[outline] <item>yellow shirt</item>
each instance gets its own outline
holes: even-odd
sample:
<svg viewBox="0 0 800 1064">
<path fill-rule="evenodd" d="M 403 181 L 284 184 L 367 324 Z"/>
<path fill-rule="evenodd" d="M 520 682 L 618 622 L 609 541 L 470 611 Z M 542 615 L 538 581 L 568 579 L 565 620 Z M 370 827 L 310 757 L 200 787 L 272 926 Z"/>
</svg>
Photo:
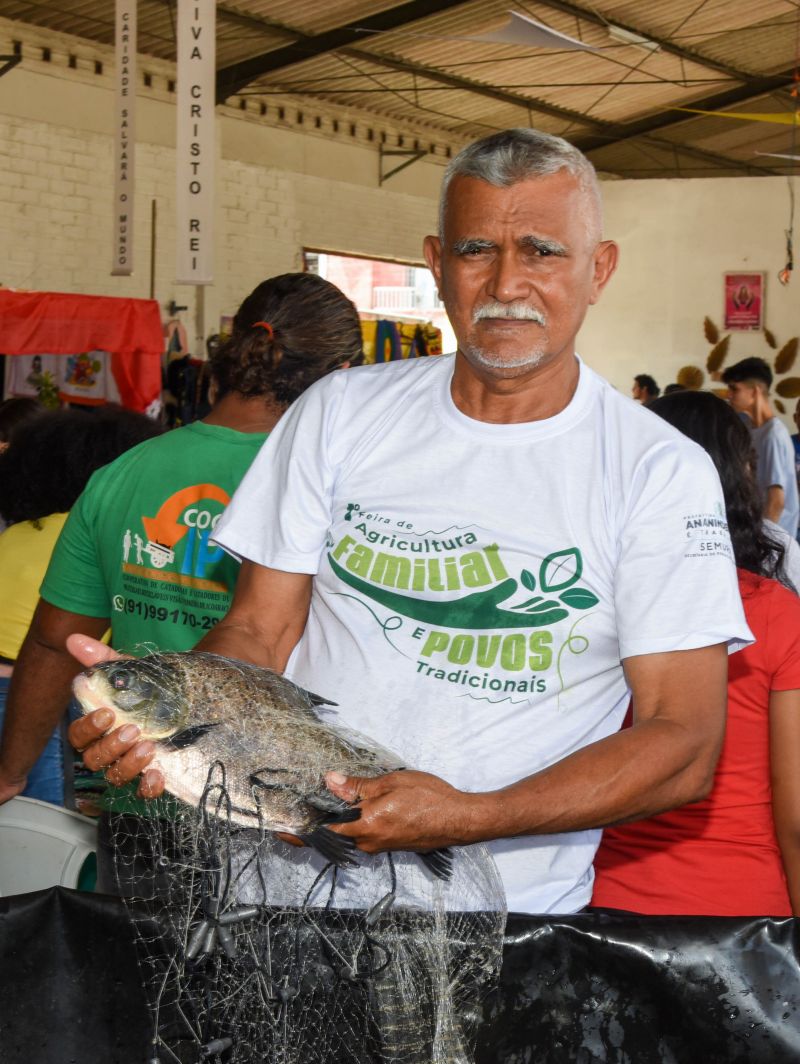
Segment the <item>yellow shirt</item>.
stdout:
<svg viewBox="0 0 800 1064">
<path fill-rule="evenodd" d="M 0 533 L 0 656 L 15 661 L 29 627 L 39 596 L 39 590 L 54 547 L 66 519 L 67 513 L 55 513 L 41 519 L 37 523 L 26 521 L 12 525 Z"/>
</svg>

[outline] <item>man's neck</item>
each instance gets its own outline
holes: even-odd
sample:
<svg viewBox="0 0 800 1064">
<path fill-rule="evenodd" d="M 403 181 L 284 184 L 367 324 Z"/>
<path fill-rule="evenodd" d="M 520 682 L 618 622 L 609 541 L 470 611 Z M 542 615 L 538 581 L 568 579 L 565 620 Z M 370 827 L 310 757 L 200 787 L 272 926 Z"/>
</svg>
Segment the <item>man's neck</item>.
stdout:
<svg viewBox="0 0 800 1064">
<path fill-rule="evenodd" d="M 754 408 L 752 412 L 748 412 L 754 427 L 759 428 L 775 416 L 768 398 L 759 395 L 756 401 Z"/>
<path fill-rule="evenodd" d="M 210 413 L 202 419 L 205 424 L 225 427 L 244 433 L 267 433 L 273 430 L 285 410 L 284 406 L 278 405 L 272 397 L 262 397 L 248 398 L 232 391 L 215 403 Z"/>
<path fill-rule="evenodd" d="M 505 378 L 493 376 L 490 371 L 482 372 L 469 363 L 459 350 L 457 357 L 450 393 L 456 406 L 462 413 L 475 420 L 500 424 L 524 423 L 551 418 L 564 410 L 574 396 L 580 375 L 579 364 L 573 353 L 561 356 L 546 365 L 519 376 Z"/>
</svg>

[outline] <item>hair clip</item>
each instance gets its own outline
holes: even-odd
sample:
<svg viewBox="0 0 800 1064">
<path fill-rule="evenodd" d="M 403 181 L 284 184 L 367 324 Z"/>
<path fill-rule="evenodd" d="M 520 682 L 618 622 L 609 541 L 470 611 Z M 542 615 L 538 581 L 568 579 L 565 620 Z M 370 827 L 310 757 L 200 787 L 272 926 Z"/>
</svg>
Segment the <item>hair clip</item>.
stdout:
<svg viewBox="0 0 800 1064">
<path fill-rule="evenodd" d="M 252 327 L 261 327 L 265 329 L 270 340 L 274 339 L 274 331 L 272 326 L 270 323 L 262 321 L 254 322 Z"/>
</svg>

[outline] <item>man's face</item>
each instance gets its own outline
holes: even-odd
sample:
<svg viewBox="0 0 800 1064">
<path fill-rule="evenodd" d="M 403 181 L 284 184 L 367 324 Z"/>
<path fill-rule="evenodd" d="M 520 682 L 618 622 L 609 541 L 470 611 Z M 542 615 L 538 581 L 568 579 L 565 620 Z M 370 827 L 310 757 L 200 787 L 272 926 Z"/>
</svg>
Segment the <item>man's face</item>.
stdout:
<svg viewBox="0 0 800 1064">
<path fill-rule="evenodd" d="M 436 237 L 426 237 L 425 252 L 454 329 L 460 352 L 481 377 L 520 377 L 565 355 L 574 354 L 574 340 L 589 305 L 597 301 L 616 264 L 616 246 L 610 242 L 598 242 L 599 224 L 594 201 L 568 172 L 561 171 L 553 175 L 528 179 L 502 189 L 475 178 L 455 177 L 450 185 L 443 243 Z"/>
<path fill-rule="evenodd" d="M 728 401 L 732 408 L 738 413 L 748 413 L 755 408 L 756 395 L 757 391 L 756 387 L 745 382 L 732 382 L 728 384 Z"/>
<path fill-rule="evenodd" d="M 632 395 L 633 399 L 640 402 L 644 402 L 647 397 L 647 392 L 635 380 L 632 387 Z"/>
</svg>

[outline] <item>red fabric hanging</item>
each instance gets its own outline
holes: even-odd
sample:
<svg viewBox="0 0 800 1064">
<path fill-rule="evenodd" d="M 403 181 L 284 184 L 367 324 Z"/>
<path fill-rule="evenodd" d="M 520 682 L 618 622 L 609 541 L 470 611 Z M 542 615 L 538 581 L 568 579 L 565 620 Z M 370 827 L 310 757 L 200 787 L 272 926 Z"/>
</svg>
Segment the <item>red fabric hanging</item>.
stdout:
<svg viewBox="0 0 800 1064">
<path fill-rule="evenodd" d="M 0 289 L 0 353 L 10 355 L 57 354 L 78 354 L 94 350 L 110 352 L 112 369 L 123 405 L 142 412 L 161 393 L 161 359 L 164 343 L 158 302 L 152 300 L 46 292 L 31 292 Z"/>
</svg>

